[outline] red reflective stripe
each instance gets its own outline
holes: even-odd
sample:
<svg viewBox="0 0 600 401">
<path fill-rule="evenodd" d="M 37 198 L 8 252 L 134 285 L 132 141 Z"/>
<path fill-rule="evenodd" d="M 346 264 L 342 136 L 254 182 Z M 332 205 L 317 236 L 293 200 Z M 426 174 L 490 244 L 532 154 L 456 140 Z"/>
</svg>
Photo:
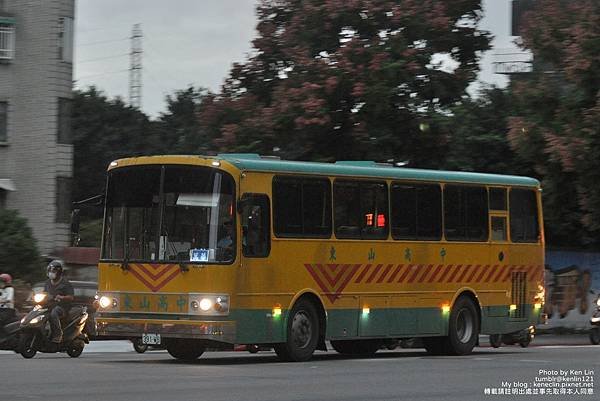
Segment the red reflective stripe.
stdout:
<svg viewBox="0 0 600 401">
<path fill-rule="evenodd" d="M 431 270 L 432 270 L 433 266 L 431 263 L 425 270 L 425 271 L 421 276 L 418 281 L 420 283 L 422 283 L 427 275 L 428 275 Z"/>
<path fill-rule="evenodd" d="M 367 264 L 355 281 L 355 283 L 360 283 L 372 265 L 371 264 Z"/>
<path fill-rule="evenodd" d="M 446 282 L 451 283 L 461 269 L 462 267 L 462 265 L 457 265 L 455 269 L 452 274 Z"/>
<path fill-rule="evenodd" d="M 387 282 L 390 283 L 395 279 L 397 275 L 404 265 L 403 264 L 399 264 L 392 274 L 388 279 Z"/>
<path fill-rule="evenodd" d="M 508 269 L 509 266 L 507 265 L 503 265 L 499 270 L 499 271 L 495 277 L 494 276 L 493 282 L 497 282 L 504 273 L 505 270 Z"/>
<path fill-rule="evenodd" d="M 371 283 L 372 281 L 375 277 L 383 265 L 382 264 L 378 264 L 373 272 L 367 280 L 366 283 Z"/>
<path fill-rule="evenodd" d="M 466 265 L 464 270 L 460 277 L 460 278 L 457 279 L 457 282 L 463 282 L 463 280 L 467 273 L 470 269 L 473 266 L 471 265 Z"/>
<path fill-rule="evenodd" d="M 492 266 L 488 265 L 485 265 L 476 280 L 477 283 L 481 282 L 482 279 L 485 274 L 489 269 Z"/>
<path fill-rule="evenodd" d="M 434 281 L 436 277 L 439 273 L 444 265 L 440 264 L 440 266 L 439 264 L 433 274 L 428 281 L 430 283 Z"/>
<path fill-rule="evenodd" d="M 452 264 L 445 266 L 444 272 L 440 278 L 438 279 L 438 283 L 440 282 L 444 282 L 445 277 L 447 276 L 450 271 L 451 270 L 452 270 L 453 265 Z"/>
<path fill-rule="evenodd" d="M 481 265 L 476 265 L 475 268 L 466 281 L 467 282 L 472 282 L 473 278 L 477 272 L 481 267 Z"/>
<path fill-rule="evenodd" d="M 377 281 L 377 283 L 381 283 L 389 272 L 393 266 L 393 264 L 389 264 L 385 269 L 384 271 Z"/>
<path fill-rule="evenodd" d="M 413 266 L 412 264 L 409 264 L 402 275 L 399 279 L 398 282 L 399 283 L 403 282 L 406 277 L 410 271 Z"/>
<path fill-rule="evenodd" d="M 418 265 L 414 273 L 411 277 L 408 282 L 411 283 L 415 280 L 416 276 L 421 272 L 420 269 L 424 266 L 422 265 Z"/>
</svg>

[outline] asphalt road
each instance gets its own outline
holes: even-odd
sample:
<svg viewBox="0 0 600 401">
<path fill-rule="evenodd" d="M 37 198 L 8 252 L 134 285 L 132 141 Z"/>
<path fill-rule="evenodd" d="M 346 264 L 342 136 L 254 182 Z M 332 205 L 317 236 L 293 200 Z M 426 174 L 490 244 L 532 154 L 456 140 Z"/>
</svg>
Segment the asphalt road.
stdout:
<svg viewBox="0 0 600 401">
<path fill-rule="evenodd" d="M 304 363 L 280 363 L 273 352 L 262 352 L 253 355 L 246 352 L 208 352 L 193 364 L 175 361 L 164 351 L 150 351 L 142 355 L 132 352 L 128 342 L 98 342 L 90 346 L 80 358 L 72 359 L 64 354 L 39 354 L 30 361 L 10 352 L 0 352 L 0 400 L 105 400 L 150 401 L 155 400 L 216 401 L 325 400 L 329 401 L 408 400 L 545 400 L 600 400 L 600 384 L 596 384 L 593 395 L 487 395 L 485 391 L 502 388 L 502 382 L 527 384 L 531 391 L 536 379 L 555 375 L 538 371 L 564 370 L 566 377 L 591 377 L 600 381 L 600 346 L 587 345 L 584 336 L 578 341 L 570 341 L 570 345 L 550 345 L 553 341 L 542 340 L 526 349 L 514 346 L 496 349 L 485 347 L 477 348 L 474 354 L 464 357 L 431 357 L 421 349 L 382 351 L 370 358 L 347 358 L 333 352 L 318 352 L 312 361 Z M 584 372 L 568 372 L 572 369 Z"/>
</svg>

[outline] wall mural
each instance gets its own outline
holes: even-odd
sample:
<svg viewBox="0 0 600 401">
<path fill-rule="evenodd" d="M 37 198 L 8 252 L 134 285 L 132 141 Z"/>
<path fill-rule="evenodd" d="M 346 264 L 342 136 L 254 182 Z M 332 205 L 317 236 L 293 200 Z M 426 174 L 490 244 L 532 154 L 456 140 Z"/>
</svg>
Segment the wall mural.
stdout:
<svg viewBox="0 0 600 401">
<path fill-rule="evenodd" d="M 567 251 L 546 251 L 546 268 L 545 272 L 546 296 L 544 312 L 548 314 L 548 324 L 539 326 L 540 330 L 561 328 L 570 329 L 587 329 L 591 328 L 589 320 L 595 309 L 595 301 L 600 293 L 600 253 L 575 252 Z"/>
</svg>

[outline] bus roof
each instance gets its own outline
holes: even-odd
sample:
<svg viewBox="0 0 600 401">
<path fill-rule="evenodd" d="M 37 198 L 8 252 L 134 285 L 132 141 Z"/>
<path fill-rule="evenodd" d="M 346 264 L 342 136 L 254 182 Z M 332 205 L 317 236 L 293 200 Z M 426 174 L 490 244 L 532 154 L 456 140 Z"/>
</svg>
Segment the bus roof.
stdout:
<svg viewBox="0 0 600 401">
<path fill-rule="evenodd" d="M 241 170 L 280 173 L 313 174 L 333 176 L 398 179 L 421 181 L 466 183 L 493 185 L 511 185 L 516 186 L 539 187 L 539 181 L 530 177 L 467 172 L 445 171 L 422 169 L 414 169 L 381 164 L 371 161 L 340 161 L 333 163 L 294 161 L 280 160 L 275 158 L 263 157 L 257 154 L 235 154 L 219 154 L 216 158 L 229 162 Z"/>
</svg>

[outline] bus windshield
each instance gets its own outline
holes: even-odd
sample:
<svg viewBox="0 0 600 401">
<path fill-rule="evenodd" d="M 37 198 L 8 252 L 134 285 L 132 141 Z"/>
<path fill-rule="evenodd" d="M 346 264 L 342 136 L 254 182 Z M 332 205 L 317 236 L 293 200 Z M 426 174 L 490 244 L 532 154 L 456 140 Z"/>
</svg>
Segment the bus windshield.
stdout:
<svg viewBox="0 0 600 401">
<path fill-rule="evenodd" d="M 235 226 L 233 209 L 234 191 L 234 180 L 229 174 L 209 167 L 173 166 L 150 165 L 117 169 L 109 172 L 102 252 L 102 259 L 110 260 L 145 261 L 149 262 L 162 261 L 197 263 L 227 263 L 235 259 Z"/>
</svg>

